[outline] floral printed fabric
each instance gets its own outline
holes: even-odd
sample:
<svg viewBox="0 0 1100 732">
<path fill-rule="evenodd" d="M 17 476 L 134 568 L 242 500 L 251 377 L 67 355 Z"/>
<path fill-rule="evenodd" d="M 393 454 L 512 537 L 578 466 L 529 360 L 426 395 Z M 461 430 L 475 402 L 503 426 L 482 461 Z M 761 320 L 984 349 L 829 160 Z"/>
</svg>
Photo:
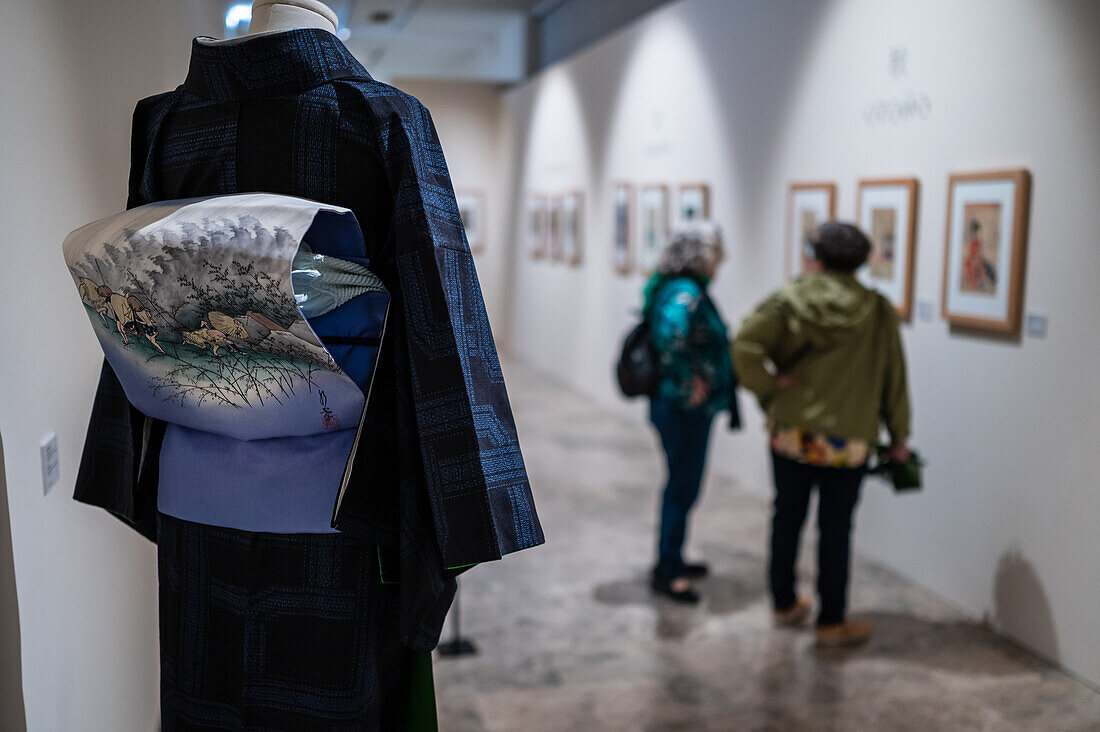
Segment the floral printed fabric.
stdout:
<svg viewBox="0 0 1100 732">
<path fill-rule="evenodd" d="M 777 427 L 773 423 L 769 428 L 771 439 L 771 448 L 778 455 L 801 463 L 820 467 L 851 468 L 862 467 L 869 457 L 869 444 L 862 439 L 832 437 L 796 428 Z"/>
<path fill-rule="evenodd" d="M 729 409 L 733 384 L 733 375 L 727 328 L 714 304 L 699 281 L 687 276 L 678 276 L 660 285 L 649 314 L 652 340 L 661 357 L 661 381 L 658 393 L 685 411 L 715 413 Z M 691 405 L 693 377 L 701 378 L 707 385 L 707 395 L 702 404 Z"/>
</svg>

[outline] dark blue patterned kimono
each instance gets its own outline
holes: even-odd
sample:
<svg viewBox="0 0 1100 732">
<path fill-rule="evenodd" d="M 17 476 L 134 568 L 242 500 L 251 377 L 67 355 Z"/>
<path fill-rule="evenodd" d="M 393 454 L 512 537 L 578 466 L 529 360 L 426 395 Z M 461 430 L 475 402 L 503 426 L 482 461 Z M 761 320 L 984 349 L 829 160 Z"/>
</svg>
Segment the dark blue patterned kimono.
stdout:
<svg viewBox="0 0 1100 732">
<path fill-rule="evenodd" d="M 222 45 L 194 43 L 188 78 L 178 89 L 142 100 L 134 112 L 129 207 L 162 200 L 252 191 L 292 195 L 352 209 L 362 228 L 372 268 L 393 295 L 392 309 L 349 486 L 332 524 L 342 533 L 295 546 L 290 535 L 257 535 L 160 520 L 161 539 L 172 538 L 172 547 L 161 546 L 162 604 L 174 608 L 172 618 L 162 617 L 162 638 L 205 613 L 178 582 L 201 582 L 191 595 L 210 592 L 210 583 L 240 588 L 258 576 L 238 577 L 239 567 L 223 559 L 224 578 L 198 577 L 204 559 L 247 547 L 265 552 L 260 573 L 292 585 L 295 577 L 323 577 L 331 595 L 300 597 L 300 603 L 327 605 L 338 597 L 385 638 L 422 651 L 433 648 L 454 592 L 454 577 L 462 568 L 542 543 L 543 534 L 537 518 L 482 297 L 440 144 L 428 111 L 413 97 L 375 81 L 331 33 L 305 28 Z M 153 541 L 158 539 L 156 500 L 159 444 L 165 427 L 132 408 L 108 364 L 104 364 L 77 482 L 76 499 L 109 509 Z M 393 595 L 395 612 L 368 609 L 350 597 L 381 581 Z M 216 659 L 172 657 L 168 675 L 208 675 Z M 220 628 L 254 635 L 253 620 L 227 604 Z M 341 563 L 342 541 L 379 556 L 372 570 L 359 560 Z M 278 666 L 277 649 L 243 649 L 248 663 Z M 282 699 L 277 682 L 263 699 L 309 711 L 311 701 Z M 347 708 L 337 714 L 352 726 L 370 723 Z M 215 709 L 243 703 L 230 698 L 211 703 Z M 326 686 L 309 698 L 326 699 L 336 693 Z M 175 680 L 199 688 L 210 680 Z M 289 551 L 287 566 L 271 559 Z"/>
</svg>

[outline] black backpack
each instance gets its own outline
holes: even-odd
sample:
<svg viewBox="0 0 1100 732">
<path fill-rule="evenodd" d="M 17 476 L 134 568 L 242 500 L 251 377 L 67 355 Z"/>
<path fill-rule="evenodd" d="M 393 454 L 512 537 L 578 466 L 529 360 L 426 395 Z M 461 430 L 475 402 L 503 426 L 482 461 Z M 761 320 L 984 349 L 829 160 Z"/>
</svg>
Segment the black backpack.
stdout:
<svg viewBox="0 0 1100 732">
<path fill-rule="evenodd" d="M 627 334 L 616 368 L 617 379 L 622 393 L 628 397 L 643 396 L 653 396 L 657 391 L 660 381 L 660 356 L 652 341 L 648 317 L 643 316 L 642 321 Z"/>
</svg>

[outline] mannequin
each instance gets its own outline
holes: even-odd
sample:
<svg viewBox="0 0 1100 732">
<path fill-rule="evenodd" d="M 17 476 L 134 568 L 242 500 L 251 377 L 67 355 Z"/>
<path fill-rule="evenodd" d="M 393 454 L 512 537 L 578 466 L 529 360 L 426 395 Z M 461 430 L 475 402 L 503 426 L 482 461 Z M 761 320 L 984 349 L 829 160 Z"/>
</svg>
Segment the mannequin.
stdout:
<svg viewBox="0 0 1100 732">
<path fill-rule="evenodd" d="M 304 28 L 318 28 L 335 34 L 339 21 L 334 11 L 318 0 L 255 0 L 252 7 L 252 16 L 247 36 Z"/>
<path fill-rule="evenodd" d="M 331 347 L 377 359 L 378 373 L 355 387 L 368 404 L 340 419 L 329 392 L 302 390 L 318 399 L 300 413 L 323 426 L 317 435 L 294 429 L 271 460 L 253 461 L 226 438 L 199 445 L 205 459 L 172 459 L 202 434 L 144 413 L 131 401 L 109 362 L 103 365 L 73 497 L 108 510 L 158 546 L 161 718 L 163 732 L 198 726 L 210 729 L 436 729 L 431 659 L 462 570 L 544 542 L 478 280 L 435 126 L 420 101 L 374 79 L 334 33 L 339 26 L 332 10 L 316 0 L 256 0 L 248 34 L 229 41 L 195 38 L 185 80 L 176 89 L 139 100 L 133 117 L 128 209 L 192 198 L 271 191 L 350 211 L 361 232 L 325 254 L 355 262 L 377 274 L 392 295 L 390 311 L 336 322 L 336 310 L 314 318 L 332 323 Z M 176 356 L 229 360 L 237 354 L 201 354 L 194 331 L 224 343 L 232 337 L 209 322 L 216 311 L 229 331 L 248 330 L 239 316 L 266 328 L 264 338 L 297 347 L 279 312 L 227 306 L 213 290 L 178 316 L 157 312 L 159 330 L 193 334 Z M 275 525 L 268 498 L 277 490 L 303 490 L 315 501 L 320 472 L 307 470 L 320 452 L 349 436 L 355 457 L 322 463 L 341 477 L 340 496 L 310 525 Z M 234 461 L 217 472 L 238 490 L 249 480 L 260 502 L 248 525 L 224 514 L 191 520 L 188 508 L 160 506 L 161 493 L 196 498 L 218 456 Z M 111 282 L 119 300 L 132 282 L 120 269 Z M 199 261 L 201 279 L 221 275 Z"/>
</svg>

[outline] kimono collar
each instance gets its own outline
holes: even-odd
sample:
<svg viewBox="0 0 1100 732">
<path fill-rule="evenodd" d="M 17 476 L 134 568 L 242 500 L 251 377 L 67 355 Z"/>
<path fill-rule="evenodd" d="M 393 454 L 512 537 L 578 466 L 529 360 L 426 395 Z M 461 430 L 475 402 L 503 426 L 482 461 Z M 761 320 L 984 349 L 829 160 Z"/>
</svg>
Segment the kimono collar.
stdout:
<svg viewBox="0 0 1100 732">
<path fill-rule="evenodd" d="M 224 100 L 264 97 L 298 93 L 336 79 L 347 78 L 371 79 L 366 70 L 334 35 L 322 29 L 308 28 L 255 36 L 231 43 L 209 43 L 212 39 L 200 37 L 193 39 L 189 71 L 182 88 L 202 98 Z"/>
</svg>

